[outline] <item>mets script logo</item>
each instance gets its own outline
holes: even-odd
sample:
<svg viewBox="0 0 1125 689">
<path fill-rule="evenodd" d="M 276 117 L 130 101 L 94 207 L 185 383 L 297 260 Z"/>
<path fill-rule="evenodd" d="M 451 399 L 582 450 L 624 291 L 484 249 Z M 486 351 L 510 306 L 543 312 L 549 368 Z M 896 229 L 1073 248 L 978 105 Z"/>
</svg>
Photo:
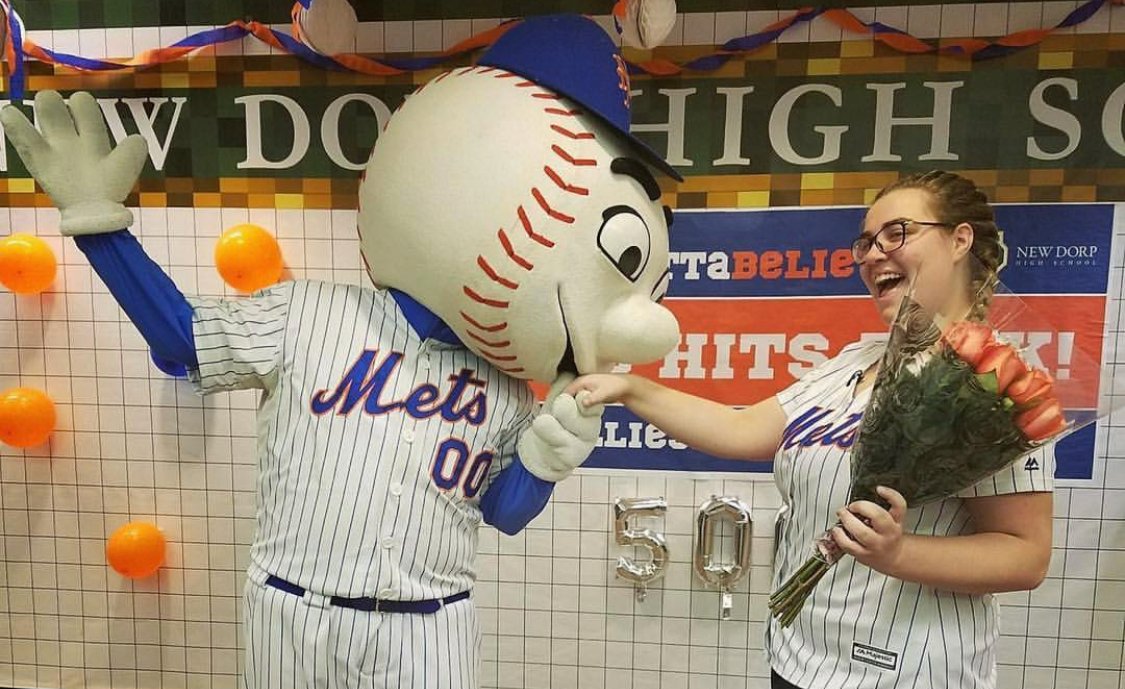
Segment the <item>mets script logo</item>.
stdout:
<svg viewBox="0 0 1125 689">
<path fill-rule="evenodd" d="M 380 358 L 378 350 L 364 350 L 335 386 L 315 392 L 310 401 L 310 410 L 318 416 L 333 411 L 338 415 L 346 415 L 362 404 L 363 413 L 376 417 L 401 410 L 414 419 L 423 420 L 439 415 L 448 424 L 463 421 L 472 426 L 480 426 L 487 416 L 486 382 L 476 378 L 473 369 L 463 369 L 447 378 L 448 385 L 445 391 L 430 383 L 420 384 L 404 396 L 383 399 L 389 389 L 393 391 L 394 374 L 405 356 L 401 352 L 389 351 Z M 429 465 L 429 472 L 434 485 L 444 493 L 459 492 L 466 499 L 475 499 L 483 488 L 495 456 L 491 449 L 484 449 L 474 456 L 474 450 L 461 438 L 449 437 L 440 442 Z"/>
<path fill-rule="evenodd" d="M 319 415 L 331 411 L 345 416 L 362 402 L 364 412 L 370 415 L 380 415 L 401 410 L 416 419 L 426 419 L 439 414 L 446 421 L 452 423 L 463 420 L 472 425 L 481 425 L 487 414 L 487 399 L 484 390 L 486 383 L 475 378 L 473 369 L 464 369 L 447 379 L 450 384 L 445 394 L 435 385 L 428 383 L 419 385 L 401 399 L 383 399 L 390 382 L 404 355 L 396 351 L 387 352 L 377 364 L 378 350 L 364 350 L 334 388 L 318 390 L 312 397 L 310 407 L 313 413 Z"/>
<path fill-rule="evenodd" d="M 812 406 L 788 426 L 783 436 L 782 447 L 787 450 L 796 447 L 826 446 L 833 445 L 842 448 L 849 448 L 854 444 L 858 431 L 858 424 L 863 416 L 862 412 L 854 413 L 837 423 L 820 423 L 832 414 L 835 410 Z"/>
<path fill-rule="evenodd" d="M 620 55 L 614 53 L 613 58 L 616 64 L 616 71 L 619 81 L 618 85 L 624 96 L 625 107 L 629 107 L 631 98 L 630 93 L 630 85 L 627 67 Z"/>
</svg>

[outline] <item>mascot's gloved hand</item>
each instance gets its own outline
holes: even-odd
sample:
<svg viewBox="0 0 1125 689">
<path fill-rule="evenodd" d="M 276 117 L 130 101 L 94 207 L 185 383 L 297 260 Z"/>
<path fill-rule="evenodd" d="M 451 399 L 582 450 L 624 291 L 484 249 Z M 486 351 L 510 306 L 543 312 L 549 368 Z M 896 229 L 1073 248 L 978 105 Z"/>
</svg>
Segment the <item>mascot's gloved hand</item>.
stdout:
<svg viewBox="0 0 1125 689">
<path fill-rule="evenodd" d="M 518 440 L 517 451 L 520 460 L 531 474 L 545 481 L 558 482 L 570 475 L 574 469 L 581 465 L 593 450 L 601 429 L 601 417 L 605 405 L 594 405 L 585 409 L 575 397 L 561 391 L 575 379 L 572 375 L 564 374 L 553 383 L 544 403 L 542 411 Z M 581 391 L 579 397 L 589 393 Z"/>
<path fill-rule="evenodd" d="M 42 135 L 17 108 L 9 106 L 0 111 L 0 123 L 29 171 L 61 211 L 61 234 L 69 236 L 111 232 L 131 226 L 134 218 L 122 203 L 136 183 L 148 155 L 147 144 L 141 135 L 130 135 L 113 150 L 101 109 L 91 94 L 80 92 L 72 95 L 68 105 L 56 91 L 39 91 L 33 103 Z"/>
</svg>

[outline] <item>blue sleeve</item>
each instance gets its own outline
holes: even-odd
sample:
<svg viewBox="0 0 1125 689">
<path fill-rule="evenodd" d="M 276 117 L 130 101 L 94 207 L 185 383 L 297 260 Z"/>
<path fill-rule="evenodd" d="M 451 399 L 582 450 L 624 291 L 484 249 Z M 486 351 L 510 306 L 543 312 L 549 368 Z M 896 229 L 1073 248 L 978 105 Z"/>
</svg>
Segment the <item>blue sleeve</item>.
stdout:
<svg viewBox="0 0 1125 689">
<path fill-rule="evenodd" d="M 149 258 L 135 237 L 125 229 L 111 233 L 77 236 L 75 240 L 78 247 L 87 257 L 95 271 L 144 338 L 156 356 L 192 368 L 198 367 L 192 324 L 192 307 L 172 281 L 157 264 Z"/>
<path fill-rule="evenodd" d="M 514 535 L 520 531 L 544 509 L 552 493 L 555 484 L 536 477 L 527 470 L 517 456 L 513 462 L 499 473 L 490 483 L 481 500 L 481 508 L 484 521 L 507 535 Z"/>
</svg>

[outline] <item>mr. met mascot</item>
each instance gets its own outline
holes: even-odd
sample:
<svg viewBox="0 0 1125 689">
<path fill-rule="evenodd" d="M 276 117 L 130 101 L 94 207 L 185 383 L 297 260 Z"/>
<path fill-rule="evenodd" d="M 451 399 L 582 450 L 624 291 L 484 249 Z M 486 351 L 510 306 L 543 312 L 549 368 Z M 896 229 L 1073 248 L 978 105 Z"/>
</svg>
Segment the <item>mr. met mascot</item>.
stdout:
<svg viewBox="0 0 1125 689">
<path fill-rule="evenodd" d="M 555 15 L 516 23 L 473 65 L 440 75 L 410 96 L 377 140 L 360 188 L 360 248 L 375 288 L 305 281 L 284 282 L 244 299 L 186 299 L 125 228 L 133 222 L 122 202 L 136 183 L 148 151 L 135 134 L 112 148 L 99 107 L 89 94 L 37 93 L 34 107 L 40 134 L 16 108 L 5 108 L 1 120 L 25 164 L 61 210 L 61 231 L 78 245 L 158 357 L 183 364 L 200 393 L 260 388 L 257 522 L 244 598 L 247 687 L 476 687 L 480 636 L 471 595 L 478 523 L 482 520 L 509 534 L 518 532 L 545 506 L 554 486 L 582 463 L 596 444 L 601 414 L 558 392 L 574 375 L 659 359 L 678 343 L 677 321 L 659 302 L 668 284 L 668 212 L 650 168 L 680 179 L 662 159 L 629 135 L 628 74 L 613 42 L 597 24 L 581 16 Z M 554 382 L 541 412 L 526 381 Z"/>
</svg>

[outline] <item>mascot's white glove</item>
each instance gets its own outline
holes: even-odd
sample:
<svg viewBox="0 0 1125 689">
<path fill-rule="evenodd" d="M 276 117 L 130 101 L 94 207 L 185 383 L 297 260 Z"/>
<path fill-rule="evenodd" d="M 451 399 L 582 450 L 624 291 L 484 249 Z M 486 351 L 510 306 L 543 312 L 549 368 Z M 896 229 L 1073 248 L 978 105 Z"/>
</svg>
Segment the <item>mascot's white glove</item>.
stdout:
<svg viewBox="0 0 1125 689">
<path fill-rule="evenodd" d="M 133 216 L 122 203 L 136 183 L 148 155 L 147 144 L 141 135 L 130 135 L 114 149 L 100 108 L 93 96 L 84 92 L 75 93 L 67 104 L 56 91 L 39 91 L 34 102 L 34 110 L 42 135 L 17 108 L 9 106 L 0 111 L 0 123 L 29 171 L 61 211 L 61 233 L 68 236 L 103 233 L 123 229 L 132 225 Z"/>
<path fill-rule="evenodd" d="M 545 481 L 557 482 L 569 476 L 575 468 L 581 465 L 593 450 L 601 429 L 601 417 L 605 405 L 596 405 L 586 408 L 578 400 L 588 392 L 581 391 L 578 398 L 560 392 L 575 379 L 572 375 L 564 374 L 555 381 L 544 403 L 542 411 L 520 438 L 517 445 L 517 453 L 520 460 L 531 474 Z"/>
</svg>

